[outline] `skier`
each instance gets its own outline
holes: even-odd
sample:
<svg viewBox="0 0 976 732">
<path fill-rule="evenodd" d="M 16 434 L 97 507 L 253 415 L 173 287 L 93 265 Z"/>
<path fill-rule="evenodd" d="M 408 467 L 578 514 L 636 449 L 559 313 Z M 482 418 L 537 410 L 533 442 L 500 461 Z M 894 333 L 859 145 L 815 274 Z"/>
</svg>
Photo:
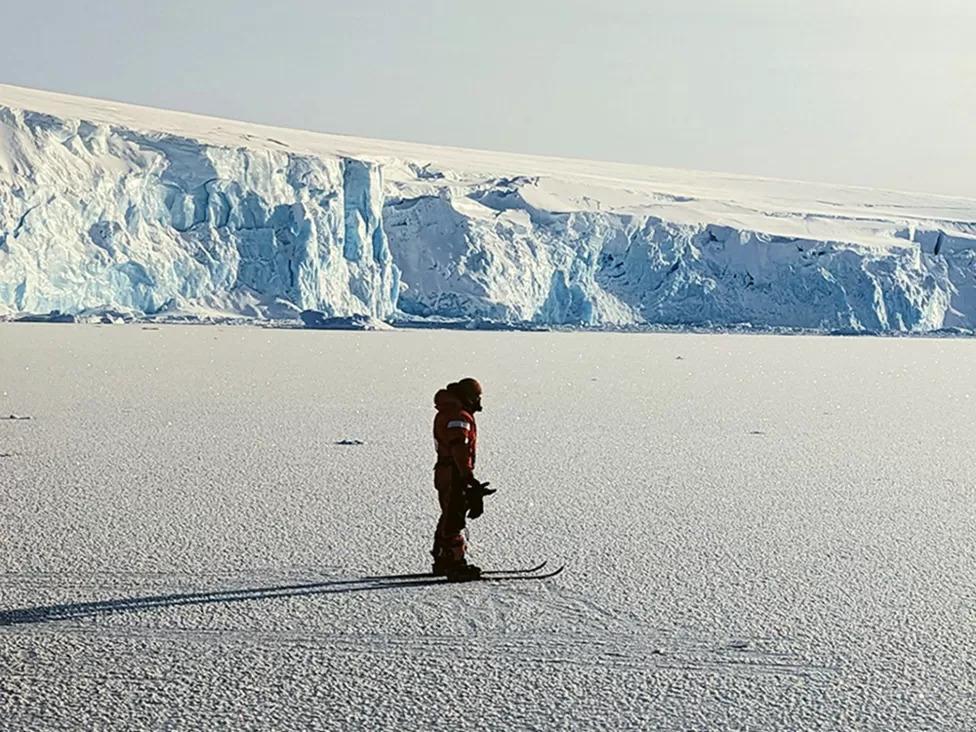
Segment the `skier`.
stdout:
<svg viewBox="0 0 976 732">
<path fill-rule="evenodd" d="M 483 497 L 496 491 L 487 489 L 488 483 L 480 483 L 473 475 L 476 456 L 477 430 L 474 414 L 482 409 L 481 401 L 482 389 L 478 381 L 472 378 L 465 378 L 435 393 L 434 403 L 437 410 L 433 428 L 437 459 L 434 469 L 434 484 L 437 491 L 441 512 L 435 533 L 433 549 L 433 573 L 455 581 L 475 580 L 481 576 L 481 569 L 465 560 L 466 542 L 463 534 L 467 517 L 474 519 L 483 513 Z"/>
</svg>

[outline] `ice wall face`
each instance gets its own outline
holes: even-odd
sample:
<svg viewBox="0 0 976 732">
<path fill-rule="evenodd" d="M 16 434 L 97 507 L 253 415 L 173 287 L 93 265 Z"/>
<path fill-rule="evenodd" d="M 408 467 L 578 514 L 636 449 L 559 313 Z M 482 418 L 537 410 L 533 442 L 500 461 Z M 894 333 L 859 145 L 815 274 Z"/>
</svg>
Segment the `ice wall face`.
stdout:
<svg viewBox="0 0 976 732">
<path fill-rule="evenodd" d="M 385 319 L 393 313 L 398 285 L 396 272 L 381 226 L 382 178 L 378 166 L 363 161 L 302 155 L 284 150 L 217 147 L 184 137 L 141 132 L 0 107 L 0 306 L 15 312 L 77 311 L 94 308 L 130 309 L 140 313 L 202 308 L 220 312 L 259 315 L 276 300 L 334 315 L 362 314 Z"/>
<path fill-rule="evenodd" d="M 946 327 L 976 329 L 976 201 L 590 162 L 527 157 L 304 133 L 0 86 L 0 314 L 128 310 L 137 315 L 163 312 L 297 318 L 300 310 L 320 310 L 326 318 L 357 316 L 382 319 L 402 316 L 597 327 L 661 324 L 923 332 Z"/>
<path fill-rule="evenodd" d="M 411 314 L 527 321 L 548 324 L 596 326 L 646 324 L 727 325 L 748 323 L 755 326 L 864 331 L 928 331 L 945 327 L 976 327 L 974 251 L 971 240 L 960 234 L 958 249 L 937 254 L 908 240 L 881 247 L 848 241 L 776 235 L 716 224 L 673 222 L 647 215 L 591 212 L 541 213 L 511 194 L 502 208 L 496 199 L 478 195 L 459 202 L 442 196 L 389 202 L 385 214 L 396 262 L 408 287 L 400 296 L 400 309 Z"/>
</svg>

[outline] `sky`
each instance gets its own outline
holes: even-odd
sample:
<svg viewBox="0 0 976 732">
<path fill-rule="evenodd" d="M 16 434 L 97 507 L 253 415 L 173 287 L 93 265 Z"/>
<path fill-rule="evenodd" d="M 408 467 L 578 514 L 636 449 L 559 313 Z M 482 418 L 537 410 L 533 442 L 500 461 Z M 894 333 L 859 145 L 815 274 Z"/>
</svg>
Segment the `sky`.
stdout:
<svg viewBox="0 0 976 732">
<path fill-rule="evenodd" d="M 302 129 L 457 146 L 849 184 L 976 197 L 976 3 L 971 0 L 600 0 L 402 0 L 233 2 L 229 0 L 147 2 L 0 0 L 5 39 L 0 46 L 0 82 Z"/>
</svg>

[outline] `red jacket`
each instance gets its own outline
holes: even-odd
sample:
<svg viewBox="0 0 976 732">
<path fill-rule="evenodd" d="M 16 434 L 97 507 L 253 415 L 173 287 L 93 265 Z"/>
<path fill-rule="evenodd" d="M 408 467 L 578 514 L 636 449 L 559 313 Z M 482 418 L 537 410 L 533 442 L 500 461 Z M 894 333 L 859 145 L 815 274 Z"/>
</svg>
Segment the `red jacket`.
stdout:
<svg viewBox="0 0 976 732">
<path fill-rule="evenodd" d="M 476 459 L 477 426 L 473 415 L 464 410 L 459 399 L 445 389 L 440 389 L 435 396 L 434 401 L 437 412 L 434 420 L 433 431 L 438 466 L 449 465 L 452 460 L 464 476 L 470 476 L 474 468 Z"/>
</svg>

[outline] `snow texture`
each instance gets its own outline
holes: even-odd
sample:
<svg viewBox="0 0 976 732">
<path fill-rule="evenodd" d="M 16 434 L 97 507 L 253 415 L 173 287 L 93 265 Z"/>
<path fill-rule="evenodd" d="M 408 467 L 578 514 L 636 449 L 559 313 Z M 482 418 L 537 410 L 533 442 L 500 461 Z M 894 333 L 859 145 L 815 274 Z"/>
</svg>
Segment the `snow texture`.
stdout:
<svg viewBox="0 0 976 732">
<path fill-rule="evenodd" d="M 395 143 L 295 131 L 0 86 L 0 315 L 130 311 L 136 316 L 172 314 L 207 319 L 230 317 L 297 320 L 300 310 L 318 310 L 327 317 L 438 318 L 509 325 L 624 327 L 655 325 L 784 327 L 847 332 L 915 332 L 976 328 L 976 200 Z"/>
<path fill-rule="evenodd" d="M 0 324 L 0 414 L 30 414 L 30 421 L 0 421 L 0 729 L 509 730 L 972 730 L 976 719 L 976 542 L 976 453 L 971 449 L 976 343 L 968 339 L 904 339 L 588 333 L 320 332 L 282 329 Z M 481 586 L 391 587 L 358 576 L 425 570 L 437 508 L 429 433 L 434 389 L 471 372 L 485 384 L 485 410 L 479 417 L 479 469 L 499 489 L 470 530 L 476 560 L 496 568 L 549 558 L 569 569 L 546 583 Z"/>
</svg>

